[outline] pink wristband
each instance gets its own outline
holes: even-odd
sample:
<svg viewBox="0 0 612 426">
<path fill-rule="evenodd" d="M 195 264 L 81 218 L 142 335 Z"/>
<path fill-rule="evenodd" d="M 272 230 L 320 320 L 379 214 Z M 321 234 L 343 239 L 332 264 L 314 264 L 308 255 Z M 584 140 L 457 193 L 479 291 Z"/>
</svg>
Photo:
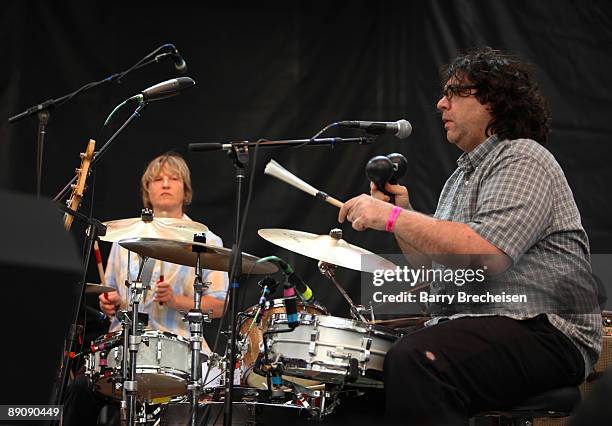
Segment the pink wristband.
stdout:
<svg viewBox="0 0 612 426">
<path fill-rule="evenodd" d="M 396 221 L 402 209 L 398 206 L 394 206 L 391 212 L 388 217 L 386 224 L 386 231 L 389 232 L 393 232 Z"/>
</svg>

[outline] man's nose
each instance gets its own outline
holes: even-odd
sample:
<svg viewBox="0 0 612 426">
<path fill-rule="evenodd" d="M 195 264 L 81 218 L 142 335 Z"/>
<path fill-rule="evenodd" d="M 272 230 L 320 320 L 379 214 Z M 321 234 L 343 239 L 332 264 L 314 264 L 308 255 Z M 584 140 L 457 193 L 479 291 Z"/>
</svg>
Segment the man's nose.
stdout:
<svg viewBox="0 0 612 426">
<path fill-rule="evenodd" d="M 442 96 L 437 103 L 436 106 L 438 110 L 444 110 L 449 109 L 449 102 L 446 96 Z"/>
<path fill-rule="evenodd" d="M 168 177 L 164 177 L 163 180 L 163 185 L 164 187 L 168 187 L 169 185 L 169 179 Z"/>
</svg>

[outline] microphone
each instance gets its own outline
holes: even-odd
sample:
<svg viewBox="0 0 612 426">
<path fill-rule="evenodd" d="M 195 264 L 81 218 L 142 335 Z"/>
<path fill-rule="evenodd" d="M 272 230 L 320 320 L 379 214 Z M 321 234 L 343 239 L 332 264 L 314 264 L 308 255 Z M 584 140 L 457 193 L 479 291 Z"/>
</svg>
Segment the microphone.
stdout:
<svg viewBox="0 0 612 426">
<path fill-rule="evenodd" d="M 144 101 L 149 102 L 168 98 L 179 94 L 184 90 L 195 85 L 195 81 L 189 77 L 177 77 L 179 78 L 172 79 L 162 82 L 143 90 L 140 94 L 136 95 L 129 99 L 130 100 L 134 99 L 140 102 Z"/>
<path fill-rule="evenodd" d="M 105 350 L 111 349 L 120 345 L 124 342 L 121 341 L 123 340 L 122 335 L 118 334 L 102 342 L 97 345 L 91 344 L 89 348 L 88 353 L 94 353 Z"/>
<path fill-rule="evenodd" d="M 270 256 L 261 259 L 257 262 L 263 262 L 268 261 L 277 265 L 281 270 L 287 277 L 287 281 L 296 288 L 306 303 L 314 302 L 314 295 L 312 291 L 308 285 L 303 281 L 301 277 L 295 273 L 292 267 L 285 261 L 279 257 L 275 256 Z"/>
<path fill-rule="evenodd" d="M 179 94 L 184 90 L 195 85 L 195 81 L 189 77 L 177 77 L 179 78 L 172 79 L 159 83 L 144 90 L 142 92 L 127 99 L 115 107 L 104 122 L 104 127 L 108 124 L 119 109 L 120 109 L 129 102 L 135 101 L 142 105 L 145 102 L 149 102 L 168 98 Z"/>
<path fill-rule="evenodd" d="M 295 295 L 295 287 L 289 281 L 288 276 L 286 276 L 283 293 L 284 301 L 286 312 L 287 324 L 289 328 L 294 329 L 299 325 L 299 321 L 297 307 L 297 303 Z"/>
<path fill-rule="evenodd" d="M 171 53 L 175 68 L 179 73 L 184 74 L 187 72 L 187 65 L 184 59 L 181 55 L 177 48 L 173 45 L 171 45 L 172 49 L 172 53 Z"/>
<path fill-rule="evenodd" d="M 411 135 L 412 127 L 408 121 L 404 119 L 401 119 L 395 122 L 382 122 L 360 121 L 343 121 L 336 123 L 337 126 L 361 129 L 371 134 L 378 135 L 389 133 L 394 134 L 397 138 L 402 139 L 406 138 Z"/>
</svg>

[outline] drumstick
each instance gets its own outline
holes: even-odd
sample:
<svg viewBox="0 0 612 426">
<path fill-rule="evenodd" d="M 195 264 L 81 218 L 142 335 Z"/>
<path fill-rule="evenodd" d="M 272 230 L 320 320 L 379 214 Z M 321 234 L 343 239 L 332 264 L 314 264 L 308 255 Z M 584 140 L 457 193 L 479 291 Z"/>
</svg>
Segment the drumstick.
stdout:
<svg viewBox="0 0 612 426">
<path fill-rule="evenodd" d="M 96 263 L 99 275 L 101 284 L 104 285 L 105 283 L 105 274 L 102 259 L 101 253 L 99 247 L 97 239 L 95 242 L 94 240 L 94 246 L 93 246 Z M 104 292 L 103 297 L 108 301 L 109 301 L 108 294 L 108 292 Z"/>
<path fill-rule="evenodd" d="M 160 277 L 158 283 L 160 283 L 164 281 L 164 262 L 160 260 Z M 162 306 L 164 305 L 164 302 L 159 302 L 159 305 Z"/>
<path fill-rule="evenodd" d="M 95 242 L 94 240 L 94 253 L 101 284 L 105 284 L 105 274 L 102 259 L 101 253 L 99 247 L 97 239 Z"/>
<path fill-rule="evenodd" d="M 277 162 L 275 160 L 271 159 L 265 168 L 264 173 L 270 175 L 311 195 L 337 207 L 341 208 L 344 203 L 330 196 L 326 193 L 315 188 L 290 172 L 283 167 Z"/>
</svg>

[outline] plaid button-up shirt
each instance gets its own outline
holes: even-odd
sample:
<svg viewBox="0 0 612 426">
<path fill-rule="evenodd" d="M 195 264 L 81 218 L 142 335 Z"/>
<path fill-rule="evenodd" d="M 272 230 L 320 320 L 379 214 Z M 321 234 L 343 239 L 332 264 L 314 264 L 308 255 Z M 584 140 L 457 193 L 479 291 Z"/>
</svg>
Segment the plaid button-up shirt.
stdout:
<svg viewBox="0 0 612 426">
<path fill-rule="evenodd" d="M 535 141 L 527 139 L 500 140 L 494 135 L 470 152 L 464 153 L 457 161 L 458 167 L 446 183 L 441 194 L 435 216 L 439 219 L 464 223 L 511 258 L 512 266 L 503 274 L 488 278 L 483 282 L 462 285 L 432 283 L 431 294 L 456 294 L 464 291 L 471 294 L 526 295 L 527 302 L 520 303 L 473 303 L 431 304 L 429 308 L 433 316 L 431 323 L 436 323 L 442 318 L 456 318 L 464 316 L 500 315 L 522 320 L 546 313 L 550 322 L 574 343 L 585 359 L 585 372 L 589 374 L 601 351 L 602 323 L 597 297 L 596 283 L 591 274 L 588 238 L 581 224 L 580 216 L 571 191 L 561 168 L 551 153 Z"/>
</svg>

